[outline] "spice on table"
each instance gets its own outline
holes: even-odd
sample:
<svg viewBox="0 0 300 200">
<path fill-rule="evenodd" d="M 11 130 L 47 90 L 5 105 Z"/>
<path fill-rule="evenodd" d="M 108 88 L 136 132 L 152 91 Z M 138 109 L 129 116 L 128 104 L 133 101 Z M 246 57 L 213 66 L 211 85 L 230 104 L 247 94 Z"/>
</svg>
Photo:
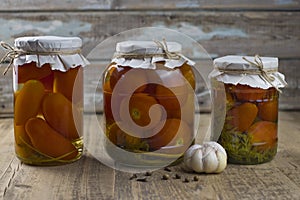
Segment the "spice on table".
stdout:
<svg viewBox="0 0 300 200">
<path fill-rule="evenodd" d="M 136 179 L 138 177 L 136 176 L 138 175 L 134 174 L 128 179 L 131 180 Z"/>
<path fill-rule="evenodd" d="M 169 179 L 169 175 L 167 174 L 165 174 L 162 176 L 162 180 L 168 180 Z"/>
<path fill-rule="evenodd" d="M 180 175 L 176 173 L 174 179 L 181 179 L 181 176 Z"/>
<path fill-rule="evenodd" d="M 141 178 L 137 178 L 136 181 L 141 182 L 147 182 L 147 178 L 145 177 Z"/>
<path fill-rule="evenodd" d="M 185 178 L 183 182 L 186 183 L 190 182 L 188 178 Z"/>
<path fill-rule="evenodd" d="M 199 181 L 199 180 L 198 176 L 194 176 L 193 179 L 195 181 Z"/>
<path fill-rule="evenodd" d="M 152 172 L 147 172 L 146 171 L 145 176 L 151 176 L 152 174 Z"/>
<path fill-rule="evenodd" d="M 168 172 L 171 172 L 171 169 L 169 167 L 165 167 L 164 170 Z"/>
</svg>

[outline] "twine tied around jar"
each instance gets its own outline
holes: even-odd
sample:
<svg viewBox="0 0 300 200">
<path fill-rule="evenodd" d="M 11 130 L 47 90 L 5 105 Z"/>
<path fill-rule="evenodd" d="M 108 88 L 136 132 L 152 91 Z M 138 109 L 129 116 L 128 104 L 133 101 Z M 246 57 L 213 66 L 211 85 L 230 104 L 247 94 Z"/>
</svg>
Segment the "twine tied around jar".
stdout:
<svg viewBox="0 0 300 200">
<path fill-rule="evenodd" d="M 259 55 L 256 54 L 254 57 L 254 62 L 253 62 L 249 60 L 245 57 L 241 57 L 250 64 L 257 67 L 260 73 L 258 75 L 263 79 L 273 86 L 278 92 L 282 93 L 282 92 L 279 88 L 279 87 L 274 85 L 273 82 L 276 79 L 271 75 L 272 71 L 273 70 L 268 70 L 270 71 L 265 70 L 263 64 L 262 60 Z M 278 76 L 280 82 L 285 86 L 288 84 Z M 272 72 L 277 72 L 278 70 L 276 69 Z"/>
<path fill-rule="evenodd" d="M 3 75 L 5 75 L 9 69 L 12 64 L 13 64 L 13 60 L 21 55 L 23 55 L 24 52 L 18 49 L 14 48 L 10 45 L 9 44 L 2 41 L 1 40 L 0 44 L 4 49 L 9 50 L 2 58 L 0 61 L 0 64 L 2 64 L 7 58 L 10 59 L 9 63 L 5 69 L 3 73 Z"/>
<path fill-rule="evenodd" d="M 156 57 L 164 57 L 168 59 L 178 60 L 182 58 L 183 56 L 179 53 L 181 52 L 173 52 L 169 51 L 166 40 L 164 39 L 163 38 L 162 42 L 155 40 L 153 41 L 156 43 L 157 47 L 162 49 L 162 53 L 143 53 L 145 54 L 139 53 L 121 53 L 119 52 L 115 53 L 114 58 L 118 58 L 133 59 L 138 59 Z"/>
<path fill-rule="evenodd" d="M 4 76 L 10 68 L 13 63 L 14 59 L 15 59 L 23 55 L 35 55 L 39 56 L 40 55 L 44 56 L 49 55 L 58 55 L 56 56 L 63 55 L 68 55 L 79 54 L 81 53 L 81 49 L 69 50 L 49 51 L 40 52 L 38 51 L 26 51 L 13 47 L 9 44 L 1 40 L 0 45 L 5 49 L 9 51 L 4 55 L 0 61 L 0 65 L 1 64 L 7 59 L 11 60 L 9 62 L 3 73 Z M 59 59 L 61 59 L 60 56 Z"/>
<path fill-rule="evenodd" d="M 257 69 L 242 70 L 238 69 L 217 69 L 221 72 L 233 74 L 242 74 L 259 75 L 261 79 L 268 83 L 273 87 L 279 92 L 282 93 L 278 86 L 274 85 L 273 82 L 275 79 L 272 73 L 274 73 L 278 72 L 278 69 L 264 69 L 264 66 L 262 60 L 259 55 L 255 55 L 254 58 L 254 62 L 253 62 L 249 60 L 245 57 L 242 57 L 244 60 L 253 66 L 257 67 Z M 279 76 L 277 76 L 278 79 L 283 86 L 285 86 L 288 84 Z"/>
</svg>

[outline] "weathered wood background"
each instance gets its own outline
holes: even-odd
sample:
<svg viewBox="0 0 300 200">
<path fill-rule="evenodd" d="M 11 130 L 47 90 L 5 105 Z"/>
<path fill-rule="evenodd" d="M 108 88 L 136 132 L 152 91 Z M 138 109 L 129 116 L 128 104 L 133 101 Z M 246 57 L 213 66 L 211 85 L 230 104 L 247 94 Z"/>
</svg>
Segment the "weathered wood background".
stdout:
<svg viewBox="0 0 300 200">
<path fill-rule="evenodd" d="M 124 0 L 88 0 L 84 1 L 78 0 L 68 1 L 54 0 L 50 1 L 44 0 L 2 0 L 0 8 L 0 39 L 12 44 L 15 37 L 34 35 L 47 35 L 78 36 L 82 38 L 84 43 L 83 54 L 87 55 L 97 44 L 109 37 L 126 30 L 142 27 L 166 27 L 188 35 L 202 45 L 212 58 L 231 54 L 248 55 L 275 56 L 280 58 L 280 71 L 284 73 L 289 84 L 281 96 L 280 109 L 300 109 L 300 73 L 299 69 L 300 61 L 300 0 L 281 0 L 249 1 L 231 0 L 227 1 L 215 0 L 146 0 L 142 1 Z M 7 76 L 0 78 L 0 114 L 9 116 L 12 112 L 12 73 L 11 69 Z M 94 83 L 99 78 L 92 75 L 95 73 L 90 73 L 88 83 Z M 102 60 L 98 67 L 93 67 L 95 71 L 101 71 L 106 62 Z M 0 71 L 4 71 L 4 66 L 1 66 Z"/>
<path fill-rule="evenodd" d="M 147 178 L 148 182 L 141 182 L 134 180 L 130 180 L 131 174 L 112 169 L 100 163 L 89 152 L 85 151 L 83 157 L 78 161 L 66 166 L 38 167 L 22 164 L 12 152 L 14 151 L 13 126 L 13 118 L 0 119 L 0 147 L 0 199 L 7 200 L 28 200 L 61 199 L 66 200 L 83 199 L 112 200 L 110 199 L 131 200 L 171 200 L 199 200 L 299 200 L 300 196 L 300 150 L 299 146 L 300 138 L 299 132 L 300 126 L 299 122 L 300 118 L 300 112 L 280 112 L 279 117 L 280 124 L 279 129 L 279 143 L 277 155 L 273 161 L 259 165 L 237 165 L 229 164 L 224 172 L 220 174 L 204 174 L 186 173 L 177 166 L 171 168 L 172 172 L 168 172 L 162 169 L 153 172 L 152 176 Z M 204 123 L 203 129 L 208 126 L 210 118 L 210 114 L 202 114 L 201 119 Z M 87 129 L 86 134 L 93 134 L 95 129 L 85 126 Z M 161 180 L 164 173 L 170 176 L 170 180 Z M 89 117 L 87 117 L 87 124 L 96 123 Z M 180 175 L 182 179 L 172 179 L 176 173 Z M 198 176 L 199 181 L 191 181 L 194 176 Z M 185 178 L 189 179 L 190 183 L 183 183 Z M 202 140 L 197 137 L 195 142 L 200 143 Z M 138 177 L 142 178 L 144 174 L 138 174 Z"/>
</svg>

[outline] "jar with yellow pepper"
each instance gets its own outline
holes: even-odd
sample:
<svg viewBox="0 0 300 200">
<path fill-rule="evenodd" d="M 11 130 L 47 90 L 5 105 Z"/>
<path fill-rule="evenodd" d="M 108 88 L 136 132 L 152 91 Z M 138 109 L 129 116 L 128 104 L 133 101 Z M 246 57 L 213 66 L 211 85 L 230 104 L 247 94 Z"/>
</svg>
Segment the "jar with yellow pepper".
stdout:
<svg viewBox="0 0 300 200">
<path fill-rule="evenodd" d="M 82 43 L 81 39 L 77 37 L 67 37 L 41 36 L 39 37 L 23 37 L 15 39 L 15 48 L 11 48 L 11 55 L 14 55 L 13 81 L 14 97 L 14 121 L 15 149 L 17 157 L 24 163 L 35 165 L 54 165 L 68 163 L 77 160 L 81 157 L 83 145 L 82 139 L 83 125 L 83 67 L 87 65 L 88 61 L 80 54 Z"/>
</svg>

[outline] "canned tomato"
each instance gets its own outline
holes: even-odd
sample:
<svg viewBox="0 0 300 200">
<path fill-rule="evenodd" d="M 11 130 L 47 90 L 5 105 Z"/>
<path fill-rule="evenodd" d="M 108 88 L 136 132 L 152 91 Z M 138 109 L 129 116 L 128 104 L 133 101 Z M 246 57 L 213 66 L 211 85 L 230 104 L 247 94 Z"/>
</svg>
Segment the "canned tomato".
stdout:
<svg viewBox="0 0 300 200">
<path fill-rule="evenodd" d="M 163 159 L 180 157 L 189 145 L 190 146 L 194 139 L 194 101 L 195 79 L 193 67 L 193 62 L 180 55 L 181 49 L 181 44 L 174 42 L 134 41 L 125 41 L 117 44 L 114 57 L 104 72 L 102 85 L 103 91 L 105 133 L 110 142 L 115 146 L 128 152 L 141 153 L 151 152 L 152 157 Z M 122 159 L 125 163 L 127 158 L 118 155 L 118 152 L 110 155 L 116 159 Z"/>
<path fill-rule="evenodd" d="M 212 87 L 213 105 L 213 115 L 216 119 L 223 115 L 225 116 L 221 129 L 215 128 L 221 124 L 213 123 L 213 133 L 215 138 L 226 149 L 228 156 L 228 161 L 232 163 L 245 164 L 254 164 L 263 163 L 272 160 L 276 154 L 278 141 L 278 103 L 280 88 L 285 87 L 284 75 L 278 72 L 278 59 L 271 57 L 259 57 L 225 56 L 214 60 L 214 70 L 210 75 Z"/>
</svg>

